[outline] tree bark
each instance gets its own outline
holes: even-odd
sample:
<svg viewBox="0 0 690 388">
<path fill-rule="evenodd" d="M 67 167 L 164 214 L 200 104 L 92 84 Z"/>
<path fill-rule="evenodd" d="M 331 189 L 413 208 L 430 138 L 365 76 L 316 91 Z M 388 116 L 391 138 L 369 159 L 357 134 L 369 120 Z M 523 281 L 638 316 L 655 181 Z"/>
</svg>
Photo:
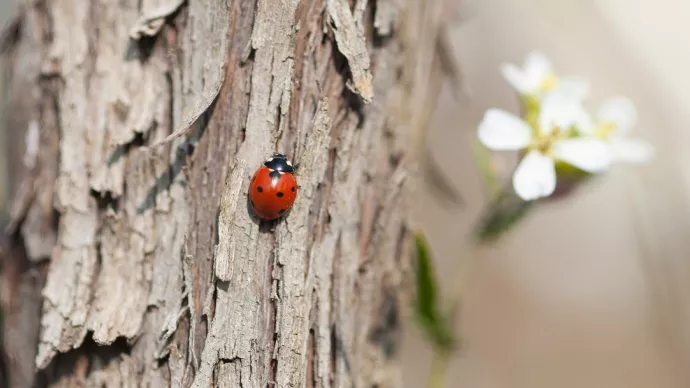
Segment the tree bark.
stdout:
<svg viewBox="0 0 690 388">
<path fill-rule="evenodd" d="M 444 9 L 442 1 L 390 0 L 280 0 L 188 0 L 25 0 L 3 36 L 3 128 L 7 139 L 12 208 L 1 250 L 2 272 L 3 332 L 6 386 L 294 387 L 353 387 L 398 386 L 396 359 L 402 314 L 409 297 L 407 284 L 410 181 L 418 158 L 420 137 L 440 89 L 443 58 L 437 51 Z M 252 172 L 273 152 L 287 153 L 296 164 L 300 192 L 292 210 L 279 222 L 260 222 L 250 213 L 246 194 Z"/>
</svg>

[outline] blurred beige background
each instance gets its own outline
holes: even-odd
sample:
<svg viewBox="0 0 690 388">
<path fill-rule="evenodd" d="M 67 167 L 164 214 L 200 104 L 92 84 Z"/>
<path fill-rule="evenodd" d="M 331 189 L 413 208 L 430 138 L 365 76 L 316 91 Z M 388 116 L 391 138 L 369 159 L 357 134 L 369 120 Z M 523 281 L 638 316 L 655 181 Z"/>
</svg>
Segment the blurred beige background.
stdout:
<svg viewBox="0 0 690 388">
<path fill-rule="evenodd" d="M 690 227 L 687 190 L 690 183 L 690 111 L 686 107 L 690 102 L 690 23 L 690 3 L 677 0 L 461 0 L 461 23 L 453 30 L 453 43 L 471 93 L 469 101 L 455 102 L 448 92 L 439 106 L 430 146 L 435 158 L 468 203 L 464 208 L 450 208 L 429 193 L 417 212 L 439 261 L 437 271 L 448 290 L 456 266 L 471 260 L 462 241 L 483 204 L 480 182 L 469 148 L 477 124 L 488 107 L 500 107 L 517 113 L 517 100 L 497 68 L 502 60 L 521 64 L 526 53 L 537 48 L 547 54 L 561 74 L 577 74 L 590 78 L 594 103 L 618 93 L 631 97 L 638 105 L 639 125 L 635 134 L 653 142 L 659 151 L 655 162 L 645 167 L 619 166 L 612 172 L 567 200 L 538 209 L 496 246 L 475 255 L 459 328 L 467 346 L 453 361 L 448 378 L 448 387 L 603 388 L 690 387 Z M 415 328 L 408 324 L 404 353 L 405 379 L 407 387 L 424 387 L 431 353 Z M 508 178 L 514 165 L 506 164 L 504 172 Z"/>
</svg>

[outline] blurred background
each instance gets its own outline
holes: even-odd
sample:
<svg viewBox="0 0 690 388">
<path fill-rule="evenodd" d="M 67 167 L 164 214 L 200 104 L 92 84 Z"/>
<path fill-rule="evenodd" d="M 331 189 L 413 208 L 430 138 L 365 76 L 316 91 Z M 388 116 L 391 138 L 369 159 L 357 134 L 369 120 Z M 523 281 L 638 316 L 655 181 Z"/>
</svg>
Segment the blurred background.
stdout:
<svg viewBox="0 0 690 388">
<path fill-rule="evenodd" d="M 454 269 L 473 260 L 458 328 L 466 346 L 451 362 L 447 387 L 498 388 L 584 387 L 593 388 L 690 387 L 690 210 L 690 110 L 685 106 L 690 100 L 690 51 L 688 47 L 690 3 L 673 0 L 461 0 L 458 24 L 452 30 L 452 41 L 470 96 L 461 102 L 453 98 L 449 89 L 444 92 L 431 131 L 430 151 L 452 185 L 464 196 L 464 206 L 450 206 L 427 191 L 417 212 L 437 259 L 437 269 L 444 291 L 452 286 Z M 526 54 L 536 48 L 551 58 L 559 74 L 578 74 L 590 78 L 594 103 L 617 93 L 631 97 L 638 106 L 640 123 L 635 134 L 653 142 L 659 152 L 655 161 L 647 166 L 620 166 L 567 199 L 538 209 L 494 246 L 470 257 L 464 239 L 484 204 L 481 182 L 470 151 L 476 127 L 486 108 L 497 107 L 516 112 L 518 105 L 514 94 L 497 69 L 503 60 L 521 64 Z M 407 324 L 402 354 L 405 387 L 424 387 L 431 357 L 430 349 L 412 324 Z M 0 153 L 0 214 L 5 207 L 4 154 Z M 10 18 L 13 0 L 0 0 L 0 23 Z M 502 174 L 507 178 L 511 174 L 514 161 L 507 157 Z"/>
<path fill-rule="evenodd" d="M 417 212 L 436 256 L 438 273 L 446 293 L 453 283 L 456 266 L 472 263 L 458 327 L 465 345 L 450 366 L 447 387 L 498 388 L 584 387 L 595 388 L 690 387 L 690 230 L 688 201 L 690 126 L 690 51 L 685 37 L 690 36 L 690 3 L 672 0 L 461 0 L 459 24 L 453 29 L 452 40 L 471 98 L 458 102 L 447 89 L 440 103 L 431 133 L 430 152 L 467 203 L 462 207 L 451 207 L 429 192 Z M 591 83 L 594 104 L 617 93 L 631 97 L 638 107 L 639 123 L 635 135 L 655 143 L 658 158 L 647 166 L 617 166 L 613 171 L 562 201 L 536 209 L 496 245 L 471 256 L 463 241 L 484 204 L 480 177 L 472 159 L 471 143 L 476 137 L 476 127 L 486 108 L 497 107 L 518 113 L 518 100 L 497 69 L 504 60 L 521 65 L 527 52 L 537 49 L 551 58 L 558 73 L 586 76 Z M 414 326 L 408 325 L 404 356 L 406 387 L 424 387 L 431 353 Z M 515 158 L 505 160 L 503 176 L 510 180 Z"/>
</svg>

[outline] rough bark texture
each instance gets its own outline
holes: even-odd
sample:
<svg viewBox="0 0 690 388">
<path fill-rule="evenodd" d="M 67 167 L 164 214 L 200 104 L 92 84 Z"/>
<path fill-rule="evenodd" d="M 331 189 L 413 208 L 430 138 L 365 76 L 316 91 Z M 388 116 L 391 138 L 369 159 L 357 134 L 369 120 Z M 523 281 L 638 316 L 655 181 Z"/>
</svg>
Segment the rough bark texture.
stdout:
<svg viewBox="0 0 690 388">
<path fill-rule="evenodd" d="M 442 56 L 436 55 L 443 5 L 441 1 L 385 0 L 208 0 L 51 0 L 25 0 L 3 36 L 4 129 L 9 147 L 12 211 L 0 252 L 2 264 L 3 339 L 8 386 L 295 387 L 365 387 L 398 385 L 395 359 L 401 312 L 406 302 L 408 184 L 418 154 L 415 143 L 439 91 Z M 250 176 L 266 156 L 277 151 L 290 155 L 298 167 L 299 195 L 293 209 L 280 222 L 260 222 L 250 213 L 246 194 Z"/>
</svg>

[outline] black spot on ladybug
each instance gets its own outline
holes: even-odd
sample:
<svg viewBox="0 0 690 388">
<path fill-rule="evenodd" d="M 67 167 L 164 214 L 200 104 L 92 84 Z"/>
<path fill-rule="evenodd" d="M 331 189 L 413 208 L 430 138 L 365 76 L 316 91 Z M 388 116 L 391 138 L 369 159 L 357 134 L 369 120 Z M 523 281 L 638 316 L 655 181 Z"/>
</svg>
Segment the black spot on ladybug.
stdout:
<svg viewBox="0 0 690 388">
<path fill-rule="evenodd" d="M 285 211 L 285 209 L 281 209 L 279 212 L 279 214 L 281 214 L 282 215 Z"/>
<path fill-rule="evenodd" d="M 274 170 L 272 171 L 271 171 L 269 175 L 271 179 L 279 179 L 280 177 L 280 172 Z"/>
<path fill-rule="evenodd" d="M 284 193 L 282 192 L 277 192 L 277 197 L 283 197 Z"/>
<path fill-rule="evenodd" d="M 263 192 L 263 190 L 262 186 L 258 186 L 257 189 L 258 192 Z"/>
<path fill-rule="evenodd" d="M 293 185 L 291 188 L 292 193 L 293 192 L 295 192 L 295 188 Z"/>
</svg>

